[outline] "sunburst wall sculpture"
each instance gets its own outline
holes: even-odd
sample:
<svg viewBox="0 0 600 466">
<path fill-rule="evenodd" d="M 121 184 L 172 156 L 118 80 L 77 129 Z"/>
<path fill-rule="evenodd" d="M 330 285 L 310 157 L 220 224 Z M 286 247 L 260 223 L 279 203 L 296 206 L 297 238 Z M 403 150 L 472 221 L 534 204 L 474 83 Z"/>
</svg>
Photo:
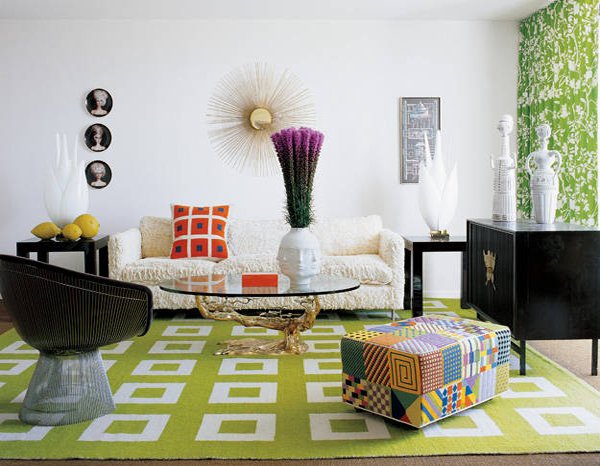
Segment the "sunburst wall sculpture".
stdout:
<svg viewBox="0 0 600 466">
<path fill-rule="evenodd" d="M 279 167 L 270 135 L 284 128 L 298 126 L 311 126 L 315 120 L 315 111 L 311 95 L 303 85 L 298 77 L 288 70 L 278 73 L 271 65 L 264 63 L 254 63 L 242 66 L 225 75 L 216 88 L 208 103 L 209 138 L 218 154 L 224 162 L 240 171 L 258 176 L 272 175 L 278 171 Z"/>
</svg>

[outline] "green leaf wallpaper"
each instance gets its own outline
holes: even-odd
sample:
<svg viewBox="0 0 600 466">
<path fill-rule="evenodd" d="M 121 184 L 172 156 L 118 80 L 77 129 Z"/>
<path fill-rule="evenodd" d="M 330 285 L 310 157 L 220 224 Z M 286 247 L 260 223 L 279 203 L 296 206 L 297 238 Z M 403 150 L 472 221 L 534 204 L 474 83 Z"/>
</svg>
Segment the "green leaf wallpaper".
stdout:
<svg viewBox="0 0 600 466">
<path fill-rule="evenodd" d="M 563 157 L 563 166 L 560 176 L 560 188 L 556 221 L 589 225 L 598 225 L 598 118 L 597 114 L 598 28 L 598 11 L 600 0 L 558 0 L 522 21 L 520 25 L 519 68 L 517 126 L 518 163 L 517 172 L 517 208 L 520 217 L 529 218 L 532 212 L 529 178 L 524 165 L 527 155 L 540 147 L 534 129 L 542 123 L 548 123 L 553 129 L 548 148 L 560 152 Z"/>
</svg>

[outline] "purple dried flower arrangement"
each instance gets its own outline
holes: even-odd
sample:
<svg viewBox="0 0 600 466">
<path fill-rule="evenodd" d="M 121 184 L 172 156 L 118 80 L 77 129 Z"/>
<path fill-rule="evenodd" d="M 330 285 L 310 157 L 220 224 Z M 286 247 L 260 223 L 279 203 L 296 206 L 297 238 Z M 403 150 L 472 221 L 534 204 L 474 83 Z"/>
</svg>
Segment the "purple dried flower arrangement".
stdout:
<svg viewBox="0 0 600 466">
<path fill-rule="evenodd" d="M 283 129 L 271 136 L 283 174 L 287 200 L 287 211 L 286 220 L 292 228 L 304 228 L 309 226 L 313 220 L 312 201 L 312 190 L 314 177 L 324 136 L 321 132 L 308 128 L 289 128 Z"/>
</svg>

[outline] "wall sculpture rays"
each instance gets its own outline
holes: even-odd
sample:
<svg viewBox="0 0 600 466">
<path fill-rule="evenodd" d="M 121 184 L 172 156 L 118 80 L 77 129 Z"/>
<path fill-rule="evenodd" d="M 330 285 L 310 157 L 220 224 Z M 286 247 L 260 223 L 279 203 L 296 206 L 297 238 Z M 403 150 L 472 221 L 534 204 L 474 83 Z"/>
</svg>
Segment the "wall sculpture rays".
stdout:
<svg viewBox="0 0 600 466">
<path fill-rule="evenodd" d="M 298 77 L 288 70 L 277 72 L 273 66 L 265 63 L 253 63 L 236 68 L 222 78 L 209 100 L 207 115 L 209 127 L 209 138 L 215 150 L 225 163 L 242 172 L 258 176 L 267 176 L 276 173 L 279 167 L 270 138 L 271 134 L 287 127 L 310 126 L 314 124 L 315 118 L 314 105 L 310 94 Z"/>
</svg>

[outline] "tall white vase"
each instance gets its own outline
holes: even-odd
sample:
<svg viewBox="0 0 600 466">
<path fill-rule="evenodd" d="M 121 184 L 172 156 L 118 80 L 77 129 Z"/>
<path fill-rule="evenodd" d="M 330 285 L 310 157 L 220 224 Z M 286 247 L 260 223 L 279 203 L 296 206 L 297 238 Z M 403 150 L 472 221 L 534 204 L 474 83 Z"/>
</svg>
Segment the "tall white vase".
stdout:
<svg viewBox="0 0 600 466">
<path fill-rule="evenodd" d="M 311 278 L 320 272 L 321 258 L 320 244 L 316 236 L 307 228 L 291 228 L 289 232 L 282 238 L 279 249 L 277 259 L 281 270 L 290 280 L 291 287 L 299 289 L 306 288 L 309 286 Z"/>
<path fill-rule="evenodd" d="M 548 143 L 551 133 L 550 125 L 544 124 L 536 127 L 536 133 L 540 141 L 541 150 L 530 153 L 526 160 L 526 168 L 530 176 L 531 191 L 535 222 L 542 224 L 550 224 L 554 223 L 557 204 L 557 198 L 559 190 L 559 182 L 558 175 L 561 168 L 562 158 L 559 152 L 547 149 Z M 530 164 L 532 159 L 536 165 L 536 169 L 532 171 Z M 557 164 L 555 171 L 551 166 L 556 162 Z"/>
<path fill-rule="evenodd" d="M 502 139 L 502 144 L 501 153 L 499 157 L 491 156 L 491 166 L 493 170 L 493 196 L 492 219 L 495 221 L 516 221 L 516 159 L 515 154 L 510 152 L 509 134 L 513 131 L 514 123 L 512 115 L 503 115 L 498 124 L 497 128 L 501 135 Z"/>
<path fill-rule="evenodd" d="M 44 201 L 47 213 L 50 219 L 61 228 L 70 223 L 78 216 L 87 212 L 89 203 L 89 192 L 85 176 L 85 161 L 77 161 L 77 137 L 75 141 L 72 156 L 69 155 L 66 135 L 56 134 L 56 157 L 53 163 L 48 163 L 48 171 L 44 189 Z"/>
</svg>

